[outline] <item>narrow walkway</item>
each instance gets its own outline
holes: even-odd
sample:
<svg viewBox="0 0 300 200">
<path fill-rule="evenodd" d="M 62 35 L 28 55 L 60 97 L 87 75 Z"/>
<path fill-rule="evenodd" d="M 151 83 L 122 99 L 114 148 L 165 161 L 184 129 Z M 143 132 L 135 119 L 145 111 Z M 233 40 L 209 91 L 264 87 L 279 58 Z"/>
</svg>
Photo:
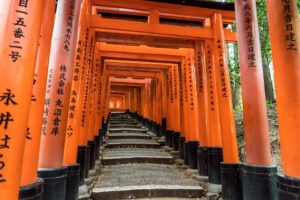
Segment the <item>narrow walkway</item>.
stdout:
<svg viewBox="0 0 300 200">
<path fill-rule="evenodd" d="M 156 140 L 154 134 L 150 132 L 140 124 L 126 114 L 122 113 L 112 114 L 107 138 L 107 143 L 103 151 L 101 161 L 102 163 L 101 172 L 95 185 L 92 191 L 92 199 L 103 199 L 108 200 L 119 199 L 156 198 L 160 199 L 164 197 L 172 198 L 201 198 L 204 194 L 204 189 L 193 179 L 189 177 L 179 170 L 174 164 L 174 159 L 169 152 L 166 152 Z"/>
</svg>

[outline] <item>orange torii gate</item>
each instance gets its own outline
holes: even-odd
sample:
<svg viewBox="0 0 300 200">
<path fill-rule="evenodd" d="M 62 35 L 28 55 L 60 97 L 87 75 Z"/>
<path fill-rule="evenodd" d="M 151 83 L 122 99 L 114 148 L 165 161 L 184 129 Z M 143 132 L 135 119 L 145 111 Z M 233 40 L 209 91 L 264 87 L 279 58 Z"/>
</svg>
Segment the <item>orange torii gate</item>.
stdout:
<svg viewBox="0 0 300 200">
<path fill-rule="evenodd" d="M 282 1 L 267 1 L 271 43 L 273 54 L 283 166 L 283 175 L 277 176 L 276 167 L 272 165 L 270 150 L 264 94 L 255 0 L 236 0 L 236 11 L 169 4 L 157 2 L 137 0 L 83 0 L 73 1 L 63 0 L 57 1 L 56 15 L 54 20 L 55 1 L 14 0 L 0 3 L 0 53 L 1 58 L 0 75 L 0 199 L 18 199 L 19 187 L 21 187 L 19 199 L 26 199 L 28 194 L 37 199 L 42 195 L 47 199 L 77 199 L 79 179 L 80 185 L 84 185 L 84 181 L 95 162 L 99 132 L 103 138 L 109 119 L 109 100 L 114 97 L 113 87 L 118 91 L 124 90 L 125 107 L 136 113 L 131 115 L 143 120 L 151 120 L 153 131 L 161 126 L 166 136 L 168 145 L 179 150 L 186 163 L 193 168 L 197 166 L 200 174 L 209 178 L 209 190 L 219 192 L 222 183 L 223 199 L 299 199 L 299 131 L 299 67 L 299 26 L 296 0 Z M 225 27 L 235 22 L 235 15 L 237 19 L 245 127 L 246 161 L 242 166 L 238 158 L 225 43 L 237 41 L 236 34 Z M 39 177 L 43 178 L 45 183 L 36 179 L 37 165 L 39 165 Z M 50 50 L 51 32 L 44 27 L 51 28 L 54 22 L 54 28 Z M 135 78 L 128 78 L 130 69 Z M 150 77 L 143 77 L 142 73 L 149 73 Z M 48 65 L 49 57 L 49 67 L 47 77 L 45 71 Z M 59 183 L 53 185 L 53 178 Z M 131 17 L 140 19 L 135 22 Z M 41 151 L 37 152 L 40 143 Z M 43 195 L 42 186 L 46 189 Z M 40 102 L 45 97 L 45 103 Z M 37 116 L 31 116 L 36 111 Z"/>
</svg>

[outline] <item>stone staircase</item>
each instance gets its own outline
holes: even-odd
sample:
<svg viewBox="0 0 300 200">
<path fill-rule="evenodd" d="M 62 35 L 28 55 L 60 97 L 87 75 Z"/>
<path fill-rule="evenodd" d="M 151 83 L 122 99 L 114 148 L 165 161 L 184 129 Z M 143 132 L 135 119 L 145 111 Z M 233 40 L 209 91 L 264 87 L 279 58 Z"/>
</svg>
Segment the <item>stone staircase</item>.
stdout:
<svg viewBox="0 0 300 200">
<path fill-rule="evenodd" d="M 95 184 L 91 192 L 92 199 L 99 200 L 130 199 L 149 198 L 162 199 L 160 198 L 182 199 L 180 198 L 197 199 L 204 196 L 204 190 L 196 181 L 185 174 L 175 165 L 173 156 L 162 148 L 159 142 L 157 142 L 155 135 L 149 131 L 139 123 L 128 115 L 124 113 L 111 114 L 107 137 L 107 143 L 102 151 L 101 162 L 101 171 Z"/>
</svg>

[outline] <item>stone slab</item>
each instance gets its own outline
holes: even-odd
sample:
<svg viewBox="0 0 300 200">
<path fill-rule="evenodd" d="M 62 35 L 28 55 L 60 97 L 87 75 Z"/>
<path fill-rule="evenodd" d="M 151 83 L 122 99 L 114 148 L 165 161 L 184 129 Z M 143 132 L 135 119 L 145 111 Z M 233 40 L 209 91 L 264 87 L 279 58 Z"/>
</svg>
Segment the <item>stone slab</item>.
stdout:
<svg viewBox="0 0 300 200">
<path fill-rule="evenodd" d="M 178 185 L 193 186 L 197 186 L 197 182 L 191 178 L 186 175 L 173 165 L 149 164 L 139 164 L 133 163 L 135 164 L 123 164 L 117 165 L 103 166 L 102 171 L 94 188 L 113 187 L 117 186 L 120 187 L 124 186 L 141 185 Z"/>
<path fill-rule="evenodd" d="M 145 128 L 128 128 L 120 127 L 118 128 L 109 128 L 109 132 L 147 132 L 147 129 Z"/>
<path fill-rule="evenodd" d="M 109 139 L 151 139 L 152 137 L 153 136 L 143 133 L 110 133 L 108 136 Z"/>
<path fill-rule="evenodd" d="M 109 128 L 136 128 L 141 129 L 142 127 L 142 125 L 136 124 L 137 125 L 131 124 L 111 124 Z"/>
<path fill-rule="evenodd" d="M 138 198 L 167 197 L 180 197 L 189 198 L 202 197 L 204 192 L 203 188 L 199 186 L 196 181 L 190 178 L 180 171 L 173 165 L 147 164 L 123 164 L 117 165 L 103 166 L 102 173 L 99 177 L 92 192 L 93 199 L 108 199 L 108 195 L 110 199 Z"/>
<path fill-rule="evenodd" d="M 117 187 L 99 188 L 95 188 L 92 192 L 92 198 L 96 200 L 105 199 L 130 199 L 141 198 L 150 197 L 148 198 L 157 197 L 180 197 L 199 198 L 204 196 L 204 189 L 199 186 L 193 186 L 171 185 L 141 185 L 143 186 L 137 185 L 139 186 L 129 186 Z"/>
<path fill-rule="evenodd" d="M 173 157 L 166 153 L 158 149 L 147 149 L 129 148 L 125 149 L 123 148 L 121 149 L 112 149 L 105 152 L 103 156 L 102 163 L 104 165 L 114 165 L 118 164 L 137 163 L 147 163 L 166 164 L 172 164 L 173 162 Z"/>
<path fill-rule="evenodd" d="M 110 139 L 106 147 L 107 148 L 160 148 L 160 144 L 152 140 L 142 139 Z"/>
</svg>

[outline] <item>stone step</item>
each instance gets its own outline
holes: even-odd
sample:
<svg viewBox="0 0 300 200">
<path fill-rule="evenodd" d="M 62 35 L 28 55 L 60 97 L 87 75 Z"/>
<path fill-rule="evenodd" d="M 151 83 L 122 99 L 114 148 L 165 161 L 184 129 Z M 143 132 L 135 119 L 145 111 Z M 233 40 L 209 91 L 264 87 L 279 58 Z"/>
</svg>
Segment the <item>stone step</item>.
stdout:
<svg viewBox="0 0 300 200">
<path fill-rule="evenodd" d="M 117 120 L 119 121 L 110 121 L 111 126 L 112 125 L 119 124 L 125 124 L 135 125 L 139 124 L 135 121 L 121 120 L 123 121 Z"/>
<path fill-rule="evenodd" d="M 136 186 L 111 187 L 105 188 L 97 188 L 93 189 L 92 194 L 92 199 L 96 200 L 111 199 L 130 199 L 143 198 L 147 197 L 152 199 L 152 197 L 162 197 L 160 198 L 169 197 L 173 197 L 186 198 L 184 197 L 193 198 L 200 198 L 204 196 L 205 190 L 200 186 L 192 186 L 170 185 L 144 185 L 142 186 L 138 185 Z"/>
<path fill-rule="evenodd" d="M 177 168 L 172 165 L 150 164 L 128 164 L 120 165 L 103 166 L 102 172 L 98 179 L 92 192 L 92 199 L 98 200 L 99 199 L 122 199 L 145 198 L 171 197 L 174 198 L 201 198 L 204 194 L 204 189 L 197 184 L 197 182 L 180 172 Z"/>
<path fill-rule="evenodd" d="M 129 133 L 147 133 L 148 130 L 143 128 L 109 128 L 109 133 L 122 133 L 126 132 Z"/>
<path fill-rule="evenodd" d="M 109 128 L 142 128 L 142 125 L 138 125 L 137 123 L 137 125 L 125 124 L 114 124 L 109 126 L 111 127 Z"/>
<path fill-rule="evenodd" d="M 102 164 L 105 165 L 115 165 L 119 164 L 136 163 L 145 163 L 166 164 L 172 164 L 173 162 L 173 157 L 171 156 L 167 153 L 158 149 L 151 149 L 131 148 L 122 148 L 118 149 L 111 149 L 109 150 L 104 152 L 102 160 Z"/>
<path fill-rule="evenodd" d="M 152 137 L 153 136 L 143 133 L 109 133 L 108 138 L 109 139 L 151 139 Z"/>
<path fill-rule="evenodd" d="M 155 140 L 139 139 L 111 139 L 106 146 L 108 148 L 160 148 L 160 144 L 154 141 Z"/>
</svg>

